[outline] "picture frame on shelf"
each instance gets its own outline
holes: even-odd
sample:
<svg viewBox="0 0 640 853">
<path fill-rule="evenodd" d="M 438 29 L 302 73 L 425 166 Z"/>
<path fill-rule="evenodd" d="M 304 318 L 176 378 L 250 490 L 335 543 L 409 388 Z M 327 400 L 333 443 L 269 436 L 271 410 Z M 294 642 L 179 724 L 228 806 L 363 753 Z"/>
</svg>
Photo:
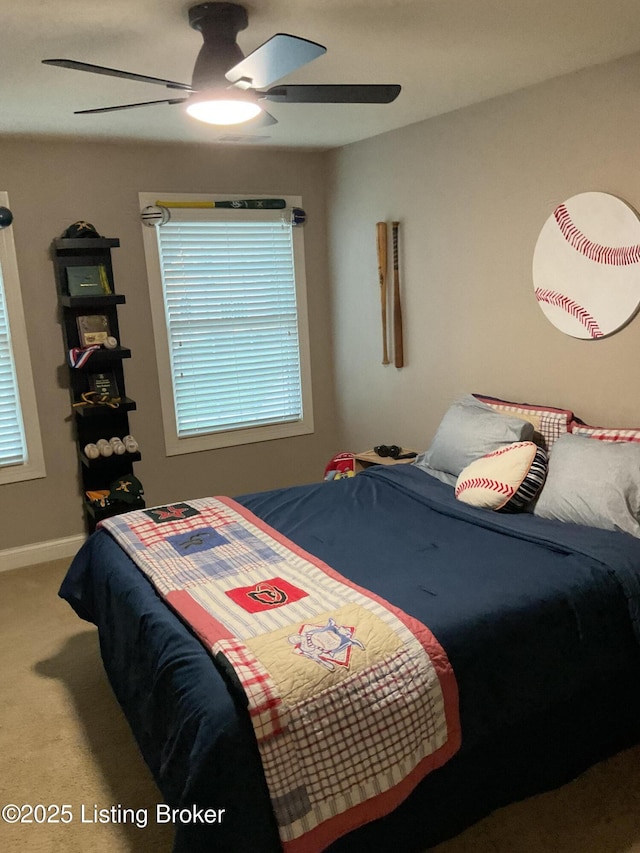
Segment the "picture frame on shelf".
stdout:
<svg viewBox="0 0 640 853">
<path fill-rule="evenodd" d="M 76 319 L 80 344 L 81 347 L 86 347 L 94 345 L 104 345 L 110 336 L 110 331 L 109 322 L 107 316 L 102 314 L 94 315 L 79 315 Z"/>
<path fill-rule="evenodd" d="M 112 371 L 103 372 L 91 373 L 88 376 L 89 390 L 93 391 L 102 396 L 106 396 L 112 399 L 120 397 L 117 381 L 115 375 Z"/>
<path fill-rule="evenodd" d="M 67 286 L 69 296 L 100 296 L 111 295 L 113 291 L 110 284 L 106 266 L 102 264 L 87 266 L 70 266 L 66 268 Z"/>
</svg>

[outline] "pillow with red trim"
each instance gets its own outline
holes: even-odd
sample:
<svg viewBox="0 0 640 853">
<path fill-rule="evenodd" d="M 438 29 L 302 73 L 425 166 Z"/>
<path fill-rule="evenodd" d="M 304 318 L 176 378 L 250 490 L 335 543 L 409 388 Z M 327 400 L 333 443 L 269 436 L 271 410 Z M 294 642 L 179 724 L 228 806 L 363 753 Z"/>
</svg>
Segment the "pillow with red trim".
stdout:
<svg viewBox="0 0 640 853">
<path fill-rule="evenodd" d="M 621 442 L 640 442 L 640 429 L 634 428 L 612 428 L 596 427 L 588 425 L 575 418 L 571 425 L 571 433 L 577 435 L 602 441 Z"/>
<path fill-rule="evenodd" d="M 468 465 L 459 475 L 455 487 L 455 496 L 458 500 L 476 507 L 497 511 L 516 512 L 524 510 L 539 494 L 544 484 L 547 470 L 547 452 L 533 442 L 526 441 L 511 444 L 483 456 Z"/>
<path fill-rule="evenodd" d="M 529 421 L 534 427 L 534 439 L 549 452 L 554 443 L 561 435 L 571 431 L 571 426 L 574 416 L 572 411 L 553 407 L 507 401 L 492 397 L 473 393 L 474 397 L 502 414 L 520 418 Z"/>
</svg>

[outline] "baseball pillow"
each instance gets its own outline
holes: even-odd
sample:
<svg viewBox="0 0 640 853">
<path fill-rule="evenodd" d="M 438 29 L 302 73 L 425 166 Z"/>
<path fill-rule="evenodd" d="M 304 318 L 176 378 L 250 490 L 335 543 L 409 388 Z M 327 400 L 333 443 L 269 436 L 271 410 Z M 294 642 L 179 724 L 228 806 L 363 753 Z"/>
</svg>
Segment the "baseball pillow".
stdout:
<svg viewBox="0 0 640 853">
<path fill-rule="evenodd" d="M 483 456 L 468 465 L 458 477 L 455 489 L 455 496 L 458 500 L 477 507 L 496 511 L 515 512 L 522 510 L 538 495 L 544 483 L 547 469 L 547 453 L 533 442 L 525 441 L 511 444 Z"/>
</svg>

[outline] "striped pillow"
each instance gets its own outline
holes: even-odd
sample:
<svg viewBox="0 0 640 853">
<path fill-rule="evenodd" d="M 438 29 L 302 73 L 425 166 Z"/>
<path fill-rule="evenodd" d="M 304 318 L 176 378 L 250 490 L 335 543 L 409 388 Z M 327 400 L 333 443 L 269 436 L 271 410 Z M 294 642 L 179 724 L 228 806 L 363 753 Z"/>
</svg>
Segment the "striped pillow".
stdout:
<svg viewBox="0 0 640 853">
<path fill-rule="evenodd" d="M 573 420 L 570 431 L 574 434 L 603 441 L 624 442 L 640 442 L 640 429 L 626 428 L 622 429 L 612 428 L 595 427 L 585 424 L 577 420 Z"/>
<path fill-rule="evenodd" d="M 498 412 L 526 420 L 533 424 L 536 435 L 534 439 L 549 452 L 554 442 L 563 434 L 571 431 L 571 426 L 574 416 L 572 411 L 558 408 L 506 401 L 479 394 L 472 394 L 475 398 L 488 405 Z"/>
<path fill-rule="evenodd" d="M 517 442 L 490 453 L 474 461 L 461 472 L 456 482 L 455 497 L 459 500 L 473 506 L 497 511 L 512 512 L 521 511 L 537 497 L 544 483 L 547 469 L 547 452 L 532 442 Z"/>
</svg>

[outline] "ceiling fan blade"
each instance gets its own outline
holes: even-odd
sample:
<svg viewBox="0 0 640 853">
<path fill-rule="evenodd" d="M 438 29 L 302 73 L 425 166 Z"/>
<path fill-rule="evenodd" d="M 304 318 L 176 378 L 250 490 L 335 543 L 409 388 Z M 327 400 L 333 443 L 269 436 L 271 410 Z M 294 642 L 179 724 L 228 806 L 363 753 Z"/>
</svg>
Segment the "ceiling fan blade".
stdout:
<svg viewBox="0 0 640 853">
<path fill-rule="evenodd" d="M 275 102 L 294 103 L 390 103 L 397 97 L 402 87 L 396 84 L 362 85 L 336 84 L 338 85 L 285 85 L 274 87 L 264 92 L 258 93 L 260 98 Z"/>
<path fill-rule="evenodd" d="M 134 108 L 151 105 L 164 104 L 173 104 L 184 103 L 188 98 L 178 98 L 176 99 L 170 99 L 158 100 L 106 107 L 74 111 L 74 114 L 93 114 L 110 112 Z"/>
<path fill-rule="evenodd" d="M 278 33 L 263 44 L 226 72 L 225 76 L 231 82 L 243 88 L 263 88 L 280 79 L 315 59 L 326 52 L 326 48 L 319 44 L 293 35 Z"/>
<path fill-rule="evenodd" d="M 43 64 L 75 70 L 84 71 L 138 81 L 162 85 L 168 88 L 178 89 L 188 91 L 192 91 L 191 85 L 169 80 L 134 73 L 78 61 L 66 59 L 48 59 L 42 61 Z"/>
</svg>

